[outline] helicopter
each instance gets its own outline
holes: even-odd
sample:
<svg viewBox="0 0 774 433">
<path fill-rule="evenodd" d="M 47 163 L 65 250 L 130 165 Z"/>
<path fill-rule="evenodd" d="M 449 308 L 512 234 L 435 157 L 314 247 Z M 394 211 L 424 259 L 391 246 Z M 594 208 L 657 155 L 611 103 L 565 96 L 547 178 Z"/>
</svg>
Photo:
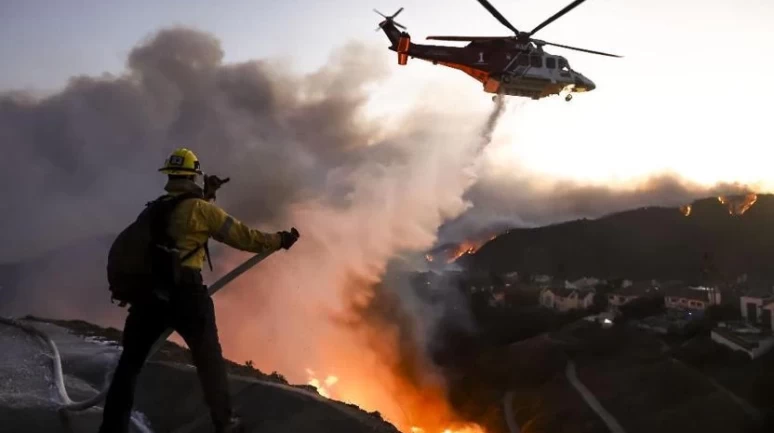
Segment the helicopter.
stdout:
<svg viewBox="0 0 774 433">
<path fill-rule="evenodd" d="M 498 21 L 513 32 L 515 36 L 428 36 L 426 40 L 458 41 L 469 42 L 466 46 L 460 47 L 420 44 L 412 43 L 406 27 L 394 21 L 395 17 L 403 11 L 403 6 L 391 16 L 387 16 L 375 9 L 373 10 L 384 18 L 375 31 L 382 29 L 391 43 L 389 49 L 398 53 L 398 65 L 406 65 L 409 58 L 415 58 L 462 71 L 482 83 L 484 92 L 492 94 L 493 102 L 501 95 L 527 97 L 535 100 L 554 95 L 565 95 L 565 100 L 570 102 L 573 93 L 587 92 L 596 89 L 595 83 L 579 72 L 571 68 L 566 58 L 545 52 L 542 47 L 547 45 L 612 57 L 622 56 L 539 40 L 531 37 L 538 31 L 584 2 L 586 0 L 575 0 L 528 32 L 518 31 L 488 0 L 478 0 Z"/>
</svg>

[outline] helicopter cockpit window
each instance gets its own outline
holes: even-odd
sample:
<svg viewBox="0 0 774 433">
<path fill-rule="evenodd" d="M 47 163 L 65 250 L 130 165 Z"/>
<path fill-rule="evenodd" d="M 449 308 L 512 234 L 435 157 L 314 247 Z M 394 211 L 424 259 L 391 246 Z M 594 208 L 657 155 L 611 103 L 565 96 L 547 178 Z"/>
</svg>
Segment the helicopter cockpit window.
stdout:
<svg viewBox="0 0 774 433">
<path fill-rule="evenodd" d="M 547 57 L 546 60 L 546 67 L 550 69 L 555 69 L 556 67 L 556 59 L 552 57 Z"/>
<path fill-rule="evenodd" d="M 569 66 L 566 60 L 567 59 L 560 58 L 559 61 L 559 68 L 565 71 L 569 71 Z"/>
<path fill-rule="evenodd" d="M 541 67 L 543 66 L 542 57 L 543 56 L 535 55 L 531 55 L 530 58 L 530 66 L 535 67 Z"/>
</svg>

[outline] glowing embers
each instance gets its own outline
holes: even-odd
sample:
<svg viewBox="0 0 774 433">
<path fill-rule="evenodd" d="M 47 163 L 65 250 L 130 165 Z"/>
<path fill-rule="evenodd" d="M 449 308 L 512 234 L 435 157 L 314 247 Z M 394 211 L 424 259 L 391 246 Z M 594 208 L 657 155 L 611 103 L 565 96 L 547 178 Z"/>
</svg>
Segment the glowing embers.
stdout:
<svg viewBox="0 0 774 433">
<path fill-rule="evenodd" d="M 441 261 L 447 263 L 452 263 L 461 257 L 468 254 L 472 254 L 479 250 L 484 244 L 496 238 L 498 235 L 493 235 L 486 238 L 465 240 L 461 243 L 435 250 L 425 255 L 426 260 L 429 262 Z"/>
<path fill-rule="evenodd" d="M 316 388 L 319 394 L 327 398 L 331 398 L 331 389 L 339 380 L 337 376 L 329 375 L 321 382 L 316 376 L 315 372 L 307 367 L 306 371 L 309 378 L 307 384 L 312 386 Z"/>
<path fill-rule="evenodd" d="M 757 195 L 753 193 L 751 193 L 741 196 L 719 196 L 718 201 L 726 206 L 730 215 L 742 215 L 754 205 L 757 200 Z"/>
</svg>

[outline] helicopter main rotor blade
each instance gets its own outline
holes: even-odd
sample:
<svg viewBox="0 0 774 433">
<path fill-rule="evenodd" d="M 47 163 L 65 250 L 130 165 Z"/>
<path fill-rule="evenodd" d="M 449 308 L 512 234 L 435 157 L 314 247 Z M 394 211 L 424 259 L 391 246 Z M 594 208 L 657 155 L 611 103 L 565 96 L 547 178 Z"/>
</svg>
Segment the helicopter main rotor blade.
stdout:
<svg viewBox="0 0 774 433">
<path fill-rule="evenodd" d="M 554 21 L 576 7 L 582 3 L 587 0 L 575 0 L 564 8 L 547 19 L 537 26 L 531 31 L 529 33 L 530 36 Z"/>
<path fill-rule="evenodd" d="M 511 30 L 517 35 L 521 33 L 509 22 L 508 22 L 506 18 L 486 0 L 478 0 L 489 12 L 505 26 Z"/>
<path fill-rule="evenodd" d="M 513 36 L 429 36 L 425 38 L 428 40 L 461 41 L 487 41 L 509 39 L 513 39 Z"/>
<path fill-rule="evenodd" d="M 606 56 L 620 58 L 624 56 L 622 56 L 608 53 L 597 51 L 581 48 L 565 45 L 553 43 L 541 40 L 533 39 L 533 42 L 543 45 L 542 44 L 554 46 L 579 51 Z"/>
</svg>

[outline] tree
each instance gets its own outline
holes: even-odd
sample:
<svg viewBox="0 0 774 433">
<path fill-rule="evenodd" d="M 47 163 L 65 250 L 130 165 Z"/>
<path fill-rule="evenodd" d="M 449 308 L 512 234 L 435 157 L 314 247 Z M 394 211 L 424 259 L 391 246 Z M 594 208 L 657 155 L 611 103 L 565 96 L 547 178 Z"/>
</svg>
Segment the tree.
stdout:
<svg viewBox="0 0 774 433">
<path fill-rule="evenodd" d="M 664 310 L 665 305 L 663 296 L 643 296 L 619 307 L 620 311 L 626 319 L 639 319 L 659 314 Z"/>
</svg>

